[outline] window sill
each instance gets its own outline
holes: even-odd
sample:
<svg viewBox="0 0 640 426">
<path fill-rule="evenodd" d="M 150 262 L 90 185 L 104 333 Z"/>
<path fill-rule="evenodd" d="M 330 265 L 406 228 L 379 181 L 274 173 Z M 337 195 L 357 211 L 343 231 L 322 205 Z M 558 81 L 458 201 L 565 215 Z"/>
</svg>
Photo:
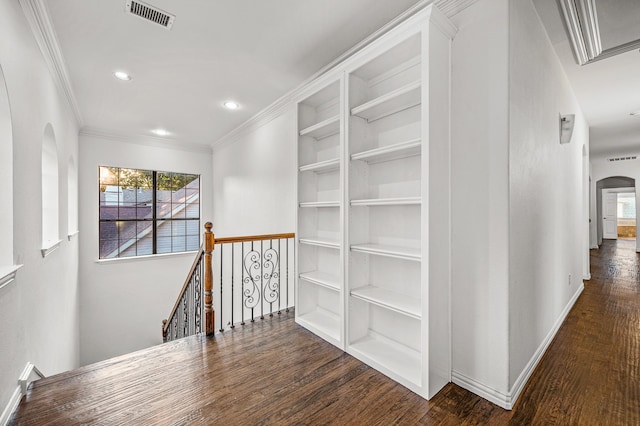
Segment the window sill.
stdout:
<svg viewBox="0 0 640 426">
<path fill-rule="evenodd" d="M 0 267 L 0 289 L 6 286 L 15 280 L 16 272 L 24 265 L 11 265 L 13 266 Z"/>
<path fill-rule="evenodd" d="M 189 256 L 193 256 L 199 251 L 197 250 L 193 251 L 174 253 L 170 253 L 150 255 L 138 256 L 134 256 L 121 258 L 105 259 L 97 259 L 95 262 L 99 264 L 123 263 L 130 262 L 142 261 L 155 260 L 159 260 L 168 257 Z"/>
<path fill-rule="evenodd" d="M 68 241 L 70 241 L 74 238 L 73 237 L 78 235 L 79 233 L 79 232 L 77 229 L 76 231 L 69 233 L 67 237 L 68 237 Z"/>
<path fill-rule="evenodd" d="M 41 249 L 42 257 L 44 258 L 59 248 L 62 241 L 63 240 L 57 240 L 59 241 L 55 242 L 48 246 Z"/>
</svg>

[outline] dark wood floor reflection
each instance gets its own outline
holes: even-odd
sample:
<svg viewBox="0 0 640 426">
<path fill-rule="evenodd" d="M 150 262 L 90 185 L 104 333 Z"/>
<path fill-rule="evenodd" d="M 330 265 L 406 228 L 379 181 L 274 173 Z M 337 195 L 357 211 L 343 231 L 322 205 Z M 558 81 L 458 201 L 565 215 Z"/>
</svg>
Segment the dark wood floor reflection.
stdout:
<svg viewBox="0 0 640 426">
<path fill-rule="evenodd" d="M 212 339 L 192 337 L 92 365 L 35 382 L 10 423 L 14 425 L 63 425 L 86 424 L 113 425 L 178 425 L 201 424 L 243 425 L 266 424 L 361 424 L 365 425 L 460 424 L 614 424 L 627 425 L 640 424 L 640 326 L 639 257 L 635 252 L 635 241 L 605 241 L 600 250 L 591 250 L 592 277 L 522 394 L 513 411 L 506 411 L 452 384 L 447 385 L 438 395 L 428 402 L 294 324 L 292 313 L 256 323 Z"/>
</svg>

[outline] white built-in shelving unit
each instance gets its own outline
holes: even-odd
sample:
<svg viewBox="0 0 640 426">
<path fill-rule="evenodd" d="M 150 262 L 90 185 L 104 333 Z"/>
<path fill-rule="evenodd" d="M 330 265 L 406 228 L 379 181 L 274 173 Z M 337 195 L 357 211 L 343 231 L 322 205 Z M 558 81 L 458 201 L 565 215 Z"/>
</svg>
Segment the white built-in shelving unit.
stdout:
<svg viewBox="0 0 640 426">
<path fill-rule="evenodd" d="M 342 82 L 339 77 L 316 90 L 298 104 L 298 212 L 297 216 L 298 230 L 298 283 L 296 320 L 307 328 L 344 350 L 343 270 L 343 194 L 342 159 L 343 147 L 342 122 Z"/>
<path fill-rule="evenodd" d="M 450 378 L 450 341 L 449 298 L 450 275 L 449 172 L 449 51 L 455 29 L 434 6 L 429 6 L 355 54 L 322 78 L 298 104 L 299 164 L 298 195 L 298 253 L 297 322 L 424 397 L 431 398 Z"/>
</svg>

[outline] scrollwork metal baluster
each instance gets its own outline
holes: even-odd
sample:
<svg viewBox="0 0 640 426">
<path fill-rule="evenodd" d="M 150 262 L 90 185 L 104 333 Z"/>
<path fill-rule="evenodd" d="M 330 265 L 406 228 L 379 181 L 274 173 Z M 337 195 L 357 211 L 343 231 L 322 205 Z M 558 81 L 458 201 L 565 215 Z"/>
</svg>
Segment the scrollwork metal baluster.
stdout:
<svg viewBox="0 0 640 426">
<path fill-rule="evenodd" d="M 263 255 L 263 272 L 262 278 L 263 284 L 263 300 L 270 305 L 270 316 L 273 317 L 273 305 L 279 298 L 279 290 L 278 292 L 280 275 L 277 271 L 279 267 L 279 253 L 273 249 L 273 244 L 271 240 L 270 248 L 265 251 Z"/>
<path fill-rule="evenodd" d="M 251 250 L 243 257 L 243 267 L 246 272 L 246 276 L 243 281 L 248 287 L 244 288 L 243 293 L 243 305 L 247 308 L 251 310 L 251 322 L 255 322 L 255 309 L 260 301 L 261 299 L 261 287 L 259 283 L 260 279 L 261 260 L 261 255 L 254 248 L 254 243 L 251 241 Z"/>
</svg>

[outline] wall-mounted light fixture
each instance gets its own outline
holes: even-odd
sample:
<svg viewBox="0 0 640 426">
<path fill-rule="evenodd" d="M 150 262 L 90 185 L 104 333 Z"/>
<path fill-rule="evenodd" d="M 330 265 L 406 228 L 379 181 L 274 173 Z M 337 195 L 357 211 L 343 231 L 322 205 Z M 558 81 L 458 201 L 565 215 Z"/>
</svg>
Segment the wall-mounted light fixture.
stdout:
<svg viewBox="0 0 640 426">
<path fill-rule="evenodd" d="M 559 118 L 560 132 L 560 144 L 566 144 L 571 142 L 572 135 L 575 121 L 575 114 L 568 114 L 564 115 L 560 114 Z"/>
</svg>

